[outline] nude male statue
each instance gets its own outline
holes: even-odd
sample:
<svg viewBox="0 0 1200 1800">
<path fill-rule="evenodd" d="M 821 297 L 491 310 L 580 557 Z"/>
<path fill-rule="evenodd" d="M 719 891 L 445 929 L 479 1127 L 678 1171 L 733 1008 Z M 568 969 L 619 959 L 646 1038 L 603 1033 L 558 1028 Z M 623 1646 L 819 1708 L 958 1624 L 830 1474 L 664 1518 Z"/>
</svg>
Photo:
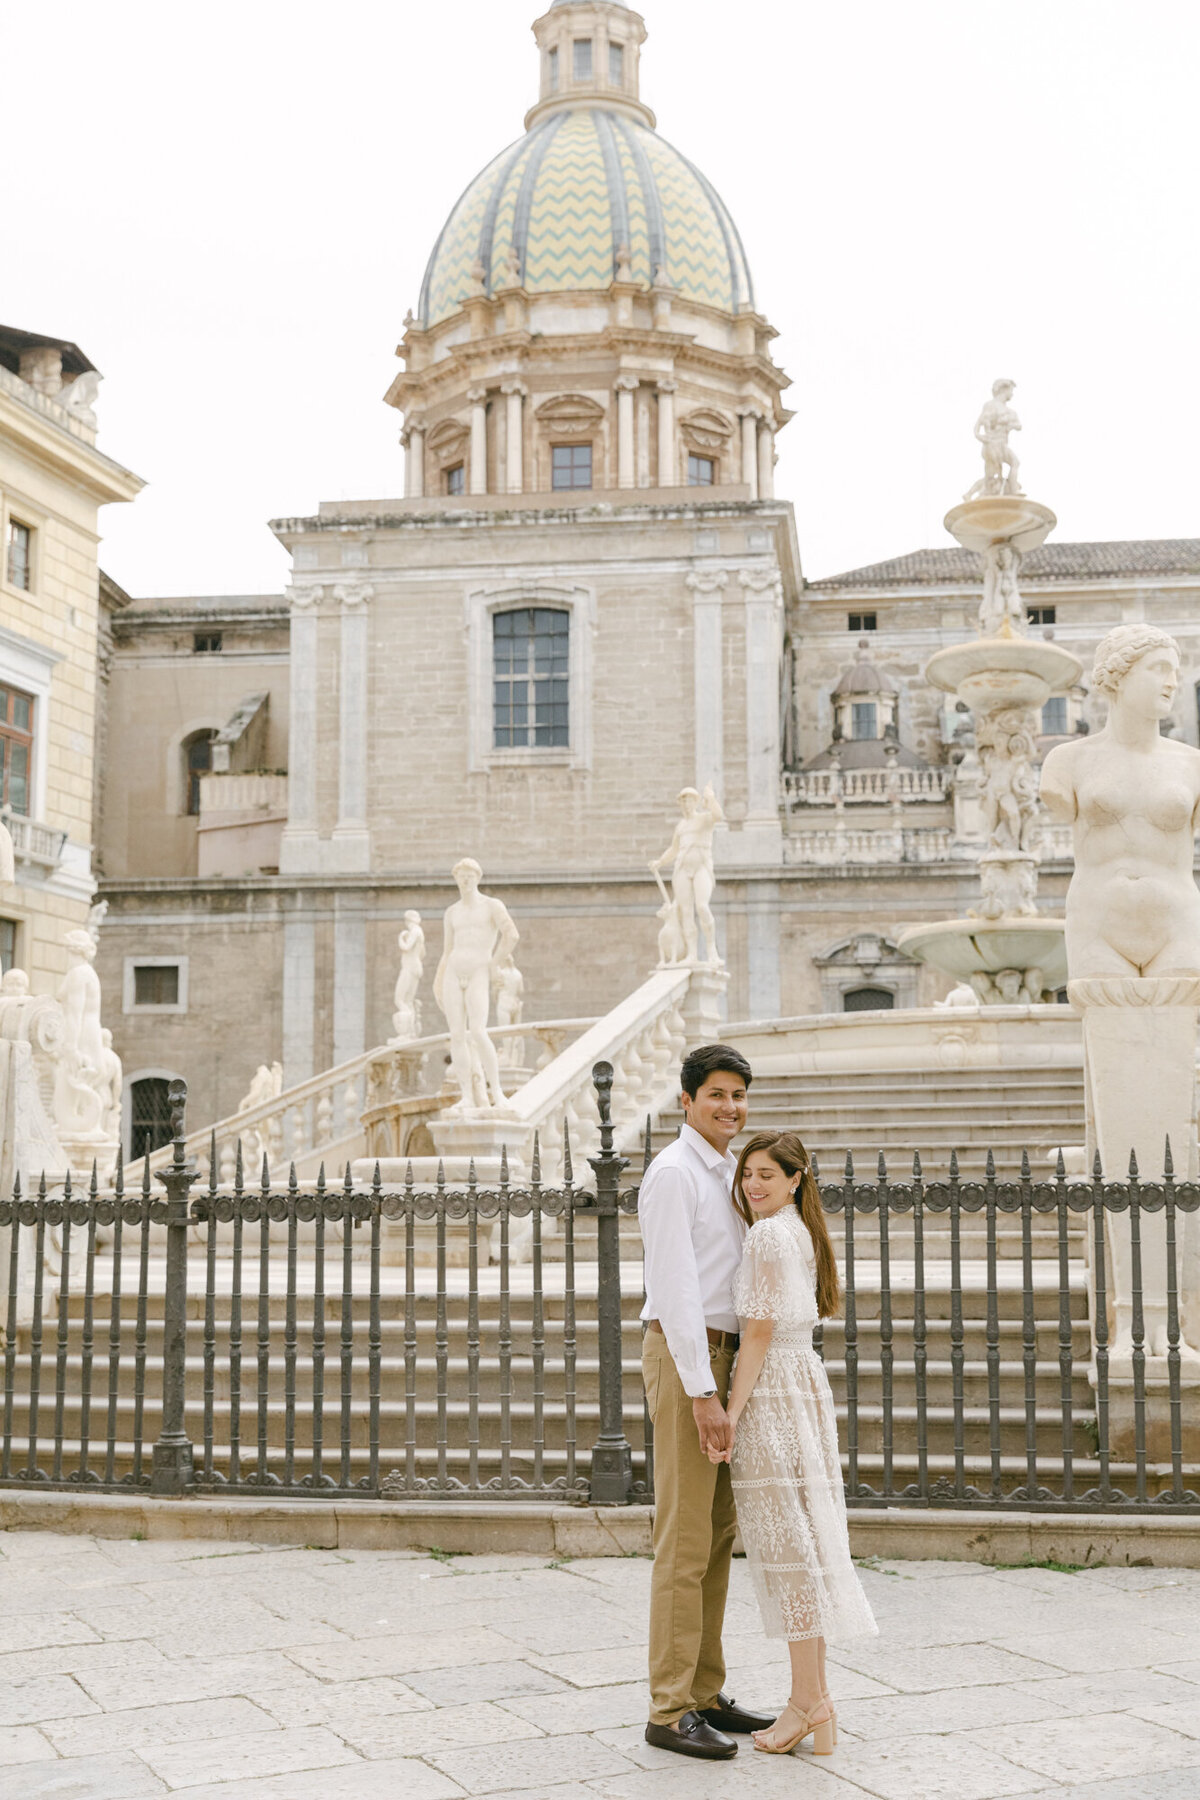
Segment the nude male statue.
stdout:
<svg viewBox="0 0 1200 1800">
<path fill-rule="evenodd" d="M 1097 649 L 1093 677 L 1094 690 L 1109 696 L 1109 717 L 1102 731 L 1054 747 L 1046 758 L 1041 777 L 1041 800 L 1053 818 L 1073 824 L 1075 868 L 1066 899 L 1066 948 L 1071 979 L 1124 975 L 1155 976 L 1200 972 L 1200 895 L 1193 874 L 1193 838 L 1200 825 L 1200 750 L 1160 734 L 1159 723 L 1170 713 L 1179 683 L 1179 650 L 1172 637 L 1151 625 L 1124 625 L 1107 634 Z"/>
<path fill-rule="evenodd" d="M 452 1111 L 471 1112 L 505 1105 L 497 1053 L 487 1032 L 492 982 L 519 942 L 518 930 L 502 901 L 480 893 L 481 867 L 473 858 L 463 858 L 451 870 L 461 897 L 444 914 L 443 947 L 433 986 L 435 1000 L 446 1018 L 450 1039 L 451 1067 L 460 1084 L 462 1099 Z"/>
<path fill-rule="evenodd" d="M 687 962 L 699 961 L 697 925 L 705 935 L 710 966 L 720 965 L 715 924 L 710 904 L 715 884 L 713 861 L 713 839 L 716 825 L 725 817 L 710 782 L 701 796 L 693 787 L 684 788 L 677 798 L 683 811 L 667 850 L 648 865 L 658 879 L 663 865 L 672 864 L 672 896 L 684 942 Z"/>
<path fill-rule="evenodd" d="M 992 384 L 992 398 L 985 403 L 975 424 L 974 435 L 981 445 L 984 463 L 984 474 L 965 495 L 966 500 L 999 494 L 1020 495 L 1023 491 L 1018 483 L 1019 461 L 1009 442 L 1010 432 L 1021 430 L 1021 423 L 1011 403 L 1016 383 L 1003 377 Z"/>
</svg>

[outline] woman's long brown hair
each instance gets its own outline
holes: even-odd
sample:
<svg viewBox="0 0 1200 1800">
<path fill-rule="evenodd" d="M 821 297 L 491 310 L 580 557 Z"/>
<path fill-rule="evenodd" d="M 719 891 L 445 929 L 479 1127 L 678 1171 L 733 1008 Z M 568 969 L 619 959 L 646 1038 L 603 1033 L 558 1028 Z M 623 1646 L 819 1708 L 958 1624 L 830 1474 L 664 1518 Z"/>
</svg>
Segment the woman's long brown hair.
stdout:
<svg viewBox="0 0 1200 1800">
<path fill-rule="evenodd" d="M 733 1204 L 748 1225 L 756 1223 L 754 1213 L 743 1193 L 743 1175 L 748 1158 L 755 1153 L 765 1153 L 788 1177 L 801 1176 L 795 1198 L 795 1205 L 810 1233 L 816 1254 L 818 1314 L 820 1318 L 834 1318 L 840 1309 L 841 1289 L 836 1260 L 819 1191 L 807 1150 L 797 1133 L 766 1130 L 753 1134 L 740 1152 L 732 1187 Z"/>
</svg>

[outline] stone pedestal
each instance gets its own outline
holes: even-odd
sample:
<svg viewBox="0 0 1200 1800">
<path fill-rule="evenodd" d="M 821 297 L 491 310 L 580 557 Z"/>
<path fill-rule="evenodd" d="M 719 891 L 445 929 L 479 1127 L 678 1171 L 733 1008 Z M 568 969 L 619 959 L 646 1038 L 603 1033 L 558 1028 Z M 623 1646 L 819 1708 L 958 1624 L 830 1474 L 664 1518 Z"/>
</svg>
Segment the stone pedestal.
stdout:
<svg viewBox="0 0 1200 1800">
<path fill-rule="evenodd" d="M 1165 1145 L 1169 1137 L 1175 1179 L 1195 1182 L 1199 1169 L 1196 1130 L 1196 1041 L 1200 999 L 1200 974 L 1153 978 L 1117 977 L 1079 979 L 1068 983 L 1069 998 L 1083 1019 L 1087 1159 L 1089 1171 L 1098 1150 L 1106 1181 L 1126 1181 L 1131 1151 L 1136 1154 L 1139 1180 L 1152 1185 L 1163 1181 Z M 1109 1335 L 1110 1436 L 1114 1454 L 1133 1454 L 1132 1326 L 1133 1312 L 1132 1242 L 1128 1214 L 1106 1213 L 1107 1266 L 1105 1273 Z M 1165 1214 L 1160 1210 L 1140 1213 L 1140 1257 L 1150 1455 L 1169 1455 L 1167 1256 Z M 1192 1414 L 1200 1385 L 1200 1357 L 1186 1342 L 1200 1334 L 1194 1273 L 1196 1217 L 1182 1213 L 1175 1215 L 1185 1423 Z M 1094 1236 L 1089 1232 L 1089 1279 L 1095 1320 Z"/>
</svg>

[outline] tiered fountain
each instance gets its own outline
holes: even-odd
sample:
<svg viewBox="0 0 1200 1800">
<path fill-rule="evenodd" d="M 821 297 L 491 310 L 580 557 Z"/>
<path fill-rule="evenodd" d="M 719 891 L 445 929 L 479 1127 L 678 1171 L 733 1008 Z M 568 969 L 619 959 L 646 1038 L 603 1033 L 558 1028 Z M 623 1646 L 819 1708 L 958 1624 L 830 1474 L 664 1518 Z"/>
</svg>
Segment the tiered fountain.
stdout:
<svg viewBox="0 0 1200 1800">
<path fill-rule="evenodd" d="M 1018 579 L 1023 557 L 1043 542 L 1058 522 L 1050 508 L 1025 496 L 1018 482 L 1019 462 L 1008 440 L 1021 425 L 1011 404 L 1015 383 L 998 379 L 976 423 L 975 434 L 982 447 L 984 474 L 943 522 L 960 544 L 982 556 L 983 590 L 977 639 L 936 652 L 924 672 L 929 683 L 953 695 L 973 713 L 982 780 L 981 803 L 987 845 L 980 859 L 980 901 L 966 918 L 910 927 L 897 940 L 906 954 L 969 983 L 984 1003 L 1040 1002 L 1067 982 L 1063 922 L 1040 915 L 1036 903 L 1040 818 L 1033 764 L 1041 708 L 1050 696 L 1067 692 L 1082 676 L 1080 661 L 1056 643 L 1030 636 Z"/>
</svg>

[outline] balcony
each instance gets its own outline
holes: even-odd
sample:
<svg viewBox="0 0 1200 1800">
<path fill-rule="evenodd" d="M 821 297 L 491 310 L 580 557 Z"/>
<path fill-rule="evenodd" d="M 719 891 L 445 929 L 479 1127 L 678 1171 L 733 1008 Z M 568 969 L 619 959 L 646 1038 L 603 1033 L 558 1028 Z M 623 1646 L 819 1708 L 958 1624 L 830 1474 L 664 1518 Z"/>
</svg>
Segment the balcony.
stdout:
<svg viewBox="0 0 1200 1800">
<path fill-rule="evenodd" d="M 51 871 L 58 868 L 68 836 L 67 832 L 30 819 L 26 815 L 12 813 L 7 809 L 0 809 L 0 818 L 12 838 L 16 863 Z"/>
</svg>

